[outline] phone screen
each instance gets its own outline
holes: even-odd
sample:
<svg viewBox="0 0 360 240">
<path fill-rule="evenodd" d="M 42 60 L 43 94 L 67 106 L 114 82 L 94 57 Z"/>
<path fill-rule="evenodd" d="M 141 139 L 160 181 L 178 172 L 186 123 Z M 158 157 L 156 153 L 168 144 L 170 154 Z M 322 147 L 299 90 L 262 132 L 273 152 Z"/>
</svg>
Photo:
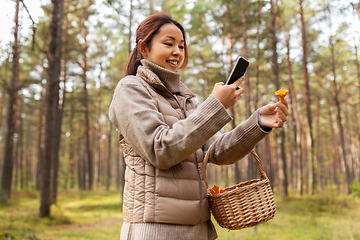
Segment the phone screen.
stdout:
<svg viewBox="0 0 360 240">
<path fill-rule="evenodd" d="M 249 64 L 249 62 L 245 59 L 243 57 L 239 57 L 236 62 L 232 70 L 226 83 L 228 85 L 233 83 L 242 76 L 244 75 L 246 71 Z"/>
</svg>

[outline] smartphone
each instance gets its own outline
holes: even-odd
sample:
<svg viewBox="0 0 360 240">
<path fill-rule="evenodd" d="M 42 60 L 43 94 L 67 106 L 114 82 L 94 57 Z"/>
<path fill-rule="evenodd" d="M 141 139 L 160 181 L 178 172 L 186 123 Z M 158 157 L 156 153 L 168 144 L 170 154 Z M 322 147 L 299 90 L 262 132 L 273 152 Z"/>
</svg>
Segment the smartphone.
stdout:
<svg viewBox="0 0 360 240">
<path fill-rule="evenodd" d="M 245 74 L 246 71 L 249 64 L 249 63 L 247 60 L 240 56 L 236 61 L 236 62 L 227 80 L 226 84 L 228 85 L 233 83 Z"/>
</svg>

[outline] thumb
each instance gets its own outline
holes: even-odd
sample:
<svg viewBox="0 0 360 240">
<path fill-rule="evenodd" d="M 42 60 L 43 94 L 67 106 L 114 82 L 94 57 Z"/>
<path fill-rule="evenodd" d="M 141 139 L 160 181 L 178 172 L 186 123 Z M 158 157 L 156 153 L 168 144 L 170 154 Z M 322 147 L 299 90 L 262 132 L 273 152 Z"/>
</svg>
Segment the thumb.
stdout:
<svg viewBox="0 0 360 240">
<path fill-rule="evenodd" d="M 269 104 L 271 103 L 268 104 L 264 106 L 260 109 L 260 114 L 264 114 L 269 113 L 275 111 L 276 107 L 277 107 L 277 103 L 273 104 Z"/>
<path fill-rule="evenodd" d="M 274 110 L 279 106 L 277 105 L 281 102 L 276 102 L 278 103 L 270 104 L 269 103 L 269 108 L 270 110 Z"/>
</svg>

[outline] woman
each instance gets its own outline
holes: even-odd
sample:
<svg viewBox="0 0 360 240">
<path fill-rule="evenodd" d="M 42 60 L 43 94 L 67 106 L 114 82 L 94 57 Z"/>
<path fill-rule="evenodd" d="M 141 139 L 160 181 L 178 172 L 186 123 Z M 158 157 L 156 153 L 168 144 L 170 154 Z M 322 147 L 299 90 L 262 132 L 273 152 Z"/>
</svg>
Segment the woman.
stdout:
<svg viewBox="0 0 360 240">
<path fill-rule="evenodd" d="M 197 104 L 194 94 L 181 82 L 179 69 L 185 69 L 188 59 L 187 44 L 183 27 L 166 13 L 162 12 L 150 16 L 139 25 L 136 34 L 136 45 L 126 64 L 124 77 L 117 85 L 109 111 L 110 120 L 116 127 L 125 158 L 126 167 L 123 203 L 124 222 L 121 232 L 121 239 L 177 239 L 216 239 L 217 235 L 214 227 L 210 220 L 209 204 L 206 197 L 207 189 L 204 179 L 203 155 L 213 143 L 209 161 L 219 165 L 235 163 L 249 153 L 254 146 L 274 128 L 280 127 L 287 119 L 288 111 L 287 102 L 266 105 L 257 111 L 247 120 L 228 133 L 224 134 L 218 133 L 220 129 L 232 119 L 225 109 L 234 106 L 245 90 L 238 88 L 245 78 L 241 78 L 231 85 L 216 83 L 211 95 L 201 104 Z"/>
</svg>

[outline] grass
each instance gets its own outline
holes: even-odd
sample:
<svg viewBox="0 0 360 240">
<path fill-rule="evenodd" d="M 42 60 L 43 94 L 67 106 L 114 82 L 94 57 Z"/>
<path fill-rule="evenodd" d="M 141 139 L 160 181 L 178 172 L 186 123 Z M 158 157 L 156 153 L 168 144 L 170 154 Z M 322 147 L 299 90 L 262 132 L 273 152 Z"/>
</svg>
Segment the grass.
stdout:
<svg viewBox="0 0 360 240">
<path fill-rule="evenodd" d="M 51 215 L 46 218 L 38 218 L 39 208 L 39 199 L 36 193 L 30 192 L 15 193 L 8 203 L 0 205 L 0 240 L 7 239 L 5 234 L 11 235 L 11 239 L 70 239 L 119 239 L 120 228 L 122 223 L 122 217 L 120 201 L 120 194 L 115 192 L 59 192 L 58 204 L 51 206 Z"/>
<path fill-rule="evenodd" d="M 49 240 L 54 239 L 58 240 L 87 239 L 118 239 L 122 222 L 122 216 L 120 202 L 120 194 L 116 192 L 105 192 L 101 191 L 85 192 L 66 191 L 59 193 L 58 204 L 51 207 L 51 216 L 43 219 L 38 217 L 39 205 L 38 192 L 15 192 L 8 203 L 0 205 L 0 240 L 7 239 Z M 360 240 L 360 199 L 352 196 L 340 196 L 329 193 L 325 195 L 296 197 L 290 197 L 283 199 L 276 197 L 277 213 L 274 219 L 255 228 L 258 234 L 254 235 L 254 228 L 245 229 L 236 231 L 229 231 L 216 226 L 220 240 L 233 240 L 237 239 L 254 240 L 325 240 Z"/>
<path fill-rule="evenodd" d="M 360 240 L 360 208 L 359 206 L 360 200 L 350 196 L 322 195 L 321 196 L 303 197 L 290 197 L 283 199 L 276 198 L 277 213 L 274 219 L 266 223 L 257 226 L 257 233 L 254 237 L 254 228 L 237 231 L 229 231 L 222 229 L 218 230 L 219 239 L 223 239 L 268 240 L 331 240 Z"/>
</svg>

